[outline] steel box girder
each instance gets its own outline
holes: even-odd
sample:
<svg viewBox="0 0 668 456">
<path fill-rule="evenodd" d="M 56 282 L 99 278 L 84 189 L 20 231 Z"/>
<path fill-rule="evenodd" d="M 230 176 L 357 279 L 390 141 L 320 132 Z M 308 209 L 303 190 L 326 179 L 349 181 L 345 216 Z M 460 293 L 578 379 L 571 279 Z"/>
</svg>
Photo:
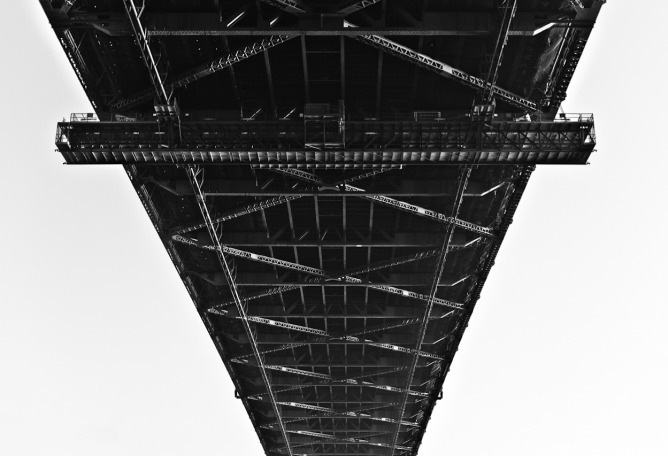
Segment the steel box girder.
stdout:
<svg viewBox="0 0 668 456">
<path fill-rule="evenodd" d="M 304 123 L 292 121 L 256 122 L 182 122 L 179 130 L 176 125 L 154 122 L 59 122 L 56 145 L 68 163 L 149 163 L 153 164 L 198 163 L 245 163 L 269 166 L 287 164 L 360 167 L 369 166 L 394 166 L 403 164 L 466 163 L 512 164 L 553 163 L 585 164 L 595 145 L 594 122 L 589 120 L 568 122 L 497 122 L 481 124 L 470 122 L 403 122 L 345 121 L 346 142 L 343 147 L 323 147 L 319 150 L 304 143 Z"/>
</svg>

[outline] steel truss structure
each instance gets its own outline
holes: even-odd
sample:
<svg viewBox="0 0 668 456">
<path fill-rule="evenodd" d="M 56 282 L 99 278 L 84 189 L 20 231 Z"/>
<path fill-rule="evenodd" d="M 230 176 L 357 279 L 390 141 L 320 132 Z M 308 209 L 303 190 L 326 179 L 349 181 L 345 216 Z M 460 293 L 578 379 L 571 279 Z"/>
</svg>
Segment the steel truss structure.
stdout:
<svg viewBox="0 0 668 456">
<path fill-rule="evenodd" d="M 333 144 L 326 133 L 311 139 L 303 121 L 262 121 L 242 122 L 208 121 L 204 122 L 184 121 L 179 123 L 163 124 L 153 121 L 65 122 L 58 124 L 57 147 L 69 163 L 89 164 L 106 163 L 114 164 L 143 163 L 159 164 L 192 163 L 247 163 L 257 165 L 299 165 L 332 168 L 344 165 L 362 168 L 396 166 L 414 164 L 538 164 L 546 163 L 585 164 L 595 146 L 593 115 L 579 115 L 560 122 L 495 122 L 481 124 L 459 121 L 384 122 L 376 121 L 347 121 L 339 126 L 346 137 L 342 144 Z"/>
<path fill-rule="evenodd" d="M 557 113 L 603 1 L 459 0 L 331 0 L 169 0 L 39 0 L 96 112 L 72 117 L 57 125 L 56 144 L 66 163 L 123 165 L 220 355 L 267 455 L 415 455 L 462 337 L 531 174 L 537 164 L 586 164 L 596 145 L 593 115 Z"/>
</svg>

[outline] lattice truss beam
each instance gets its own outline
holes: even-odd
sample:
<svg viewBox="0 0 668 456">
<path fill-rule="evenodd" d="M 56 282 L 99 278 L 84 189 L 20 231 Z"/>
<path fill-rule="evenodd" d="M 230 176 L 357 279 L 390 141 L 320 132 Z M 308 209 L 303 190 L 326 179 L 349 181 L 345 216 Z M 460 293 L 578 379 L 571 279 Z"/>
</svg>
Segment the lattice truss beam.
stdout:
<svg viewBox="0 0 668 456">
<path fill-rule="evenodd" d="M 447 122 L 421 121 L 383 122 L 371 120 L 343 122 L 334 132 L 325 130 L 331 126 L 325 123 L 315 136 L 311 135 L 312 126 L 296 121 L 251 122 L 183 121 L 178 124 L 167 124 L 150 121 L 65 122 L 58 125 L 57 138 L 58 149 L 69 163 L 233 163 L 237 162 L 269 166 L 286 165 L 303 165 L 313 167 L 333 167 L 339 165 L 358 167 L 389 167 L 415 163 L 450 164 L 535 164 L 544 163 L 585 164 L 595 146 L 594 120 L 591 115 L 577 115 L 558 122 L 527 122 L 521 121 L 480 123 L 467 121 Z M 347 191 L 354 192 L 354 187 L 347 187 Z M 334 145 L 331 137 L 339 140 Z"/>
<path fill-rule="evenodd" d="M 224 359 L 266 449 L 279 454 L 368 453 L 372 447 L 402 455 L 413 452 L 424 430 L 426 417 L 440 393 L 440 383 L 448 369 L 470 310 L 470 302 L 485 270 L 486 259 L 497 246 L 502 222 L 523 172 L 523 167 L 487 168 L 436 168 L 429 170 L 317 171 L 188 165 L 181 167 L 137 167 L 132 179 L 148 209 L 163 216 L 156 226 L 174 257 L 180 258 L 177 264 Z M 481 219 L 480 206 L 489 207 Z M 467 220 L 474 213 L 477 224 Z"/>
<path fill-rule="evenodd" d="M 496 85 L 504 51 L 510 36 L 529 37 L 537 35 L 555 25 L 583 26 L 588 10 L 577 7 L 571 12 L 546 11 L 539 13 L 518 12 L 516 0 L 503 3 L 498 12 L 459 12 L 455 15 L 429 12 L 428 18 L 416 16 L 399 3 L 374 0 L 343 2 L 329 9 L 294 0 L 264 0 L 260 2 L 234 2 L 227 6 L 220 6 L 220 11 L 181 13 L 157 12 L 136 5 L 135 0 L 123 0 L 125 19 L 116 11 L 86 11 L 85 7 L 69 8 L 54 20 L 56 30 L 78 30 L 84 27 L 116 37 L 131 35 L 138 45 L 152 84 L 134 93 L 118 96 L 105 108 L 115 112 L 127 112 L 156 96 L 160 104 L 169 105 L 177 91 L 202 79 L 260 54 L 264 56 L 267 69 L 269 90 L 273 91 L 272 67 L 269 50 L 298 36 L 302 36 L 302 48 L 306 48 L 304 37 L 311 35 L 346 35 L 436 74 L 446 77 L 482 93 L 480 101 L 489 103 L 494 97 L 524 112 L 535 113 L 540 106 L 537 102 Z M 424 53 L 422 38 L 418 48 L 388 39 L 384 35 L 439 36 L 475 36 L 482 33 L 493 36 L 489 66 L 477 76 Z M 154 50 L 160 48 L 160 35 L 189 36 L 267 35 L 259 39 L 252 38 L 214 59 L 173 75 L 163 68 L 168 60 Z M 404 25 L 385 23 L 388 14 Z M 341 62 L 345 61 L 345 44 L 341 41 Z M 340 98 L 344 100 L 345 84 L 342 80 Z M 304 74 L 308 76 L 306 59 L 304 59 Z M 382 65 L 379 56 L 379 82 Z M 200 23 L 199 29 L 186 30 Z M 81 66 L 83 59 L 78 60 L 74 66 Z M 373 15 L 367 14 L 367 9 L 376 11 Z M 373 18 L 382 10 L 380 19 Z M 113 77 L 108 73 L 99 78 Z M 323 22 L 323 17 L 334 18 Z"/>
</svg>

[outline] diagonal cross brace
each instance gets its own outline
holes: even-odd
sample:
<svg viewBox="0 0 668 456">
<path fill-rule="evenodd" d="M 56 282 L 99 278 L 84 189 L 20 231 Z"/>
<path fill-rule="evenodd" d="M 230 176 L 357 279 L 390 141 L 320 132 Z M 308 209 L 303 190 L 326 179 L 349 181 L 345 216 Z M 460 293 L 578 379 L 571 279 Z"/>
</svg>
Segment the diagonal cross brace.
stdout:
<svg viewBox="0 0 668 456">
<path fill-rule="evenodd" d="M 274 35 L 252 43 L 224 57 L 215 60 L 207 64 L 196 67 L 165 83 L 167 88 L 171 91 L 189 84 L 204 77 L 215 73 L 267 50 L 295 37 L 296 36 L 278 35 Z M 123 111 L 142 102 L 149 100 L 152 96 L 152 90 L 145 90 L 113 104 L 111 106 L 112 111 Z M 126 2 L 132 2 L 132 0 L 123 0 Z"/>
<path fill-rule="evenodd" d="M 424 312 L 422 324 L 419 329 L 415 349 L 419 350 L 423 344 L 426 334 L 428 321 L 435 302 L 439 284 L 445 267 L 445 263 L 449 248 L 454 232 L 452 224 L 446 231 L 441 248 L 434 277 L 429 296 L 429 300 Z M 466 167 L 462 171 L 459 181 L 459 186 L 452 211 L 453 217 L 457 217 L 462 206 L 465 191 L 471 174 L 471 167 Z M 418 356 L 413 354 L 410 367 L 408 373 L 406 384 L 410 386 L 413 380 L 418 361 Z M 404 392 L 398 416 L 398 420 L 402 420 L 408 400 L 408 395 Z M 391 455 L 394 455 L 395 449 L 398 448 L 397 444 L 401 426 L 397 425 L 394 434 Z"/>
<path fill-rule="evenodd" d="M 491 238 L 495 237 L 491 229 L 461 220 L 455 217 L 449 217 L 435 211 L 389 197 L 377 195 L 364 195 L 365 190 L 348 184 L 344 182 L 340 184 L 345 190 L 354 194 L 358 194 L 363 198 L 370 200 L 401 210 L 438 221 L 442 223 L 453 224 L 462 229 Z M 273 168 L 272 171 L 289 175 L 302 180 L 320 185 L 325 185 L 323 181 L 317 176 L 313 174 L 302 170 L 290 168 Z"/>
<path fill-rule="evenodd" d="M 411 396 L 422 397 L 429 397 L 428 393 L 386 385 L 379 385 L 371 382 L 360 380 L 356 378 L 336 379 L 329 375 L 306 370 L 277 365 L 264 365 L 265 369 L 298 375 L 315 378 L 323 380 L 330 385 L 351 385 L 371 388 L 399 393 L 404 393 Z M 299 385 L 299 389 L 320 385 L 319 383 Z M 377 374 L 368 374 L 368 376 Z"/>
<path fill-rule="evenodd" d="M 290 444 L 278 405 L 264 363 L 262 356 L 260 355 L 258 345 L 252 328 L 251 328 L 245 308 L 239 296 L 232 273 L 225 257 L 222 251 L 222 246 L 208 210 L 202 190 L 202 171 L 199 167 L 193 166 L 187 166 L 186 171 L 187 175 L 195 194 L 200 211 L 207 225 L 207 228 L 212 239 L 217 248 L 217 258 L 227 281 L 245 330 L 247 336 L 252 348 L 253 353 L 258 364 L 263 381 L 273 409 L 278 421 L 280 430 L 290 456 L 293 454 L 290 448 Z"/>
<path fill-rule="evenodd" d="M 434 72 L 440 75 L 452 78 L 470 87 L 489 91 L 500 99 L 512 105 L 523 109 L 530 112 L 538 111 L 538 107 L 537 103 L 520 96 L 482 79 L 468 74 L 447 64 L 434 59 L 388 39 L 378 35 L 359 35 L 354 38 L 358 40 L 422 67 Z M 354 27 L 356 26 L 346 21 L 344 24 L 349 27 Z"/>
<path fill-rule="evenodd" d="M 420 323 L 420 318 L 414 318 L 406 319 L 402 321 L 378 326 L 350 334 L 338 336 L 330 334 L 326 331 L 308 327 L 266 318 L 254 316 L 247 316 L 247 320 L 258 324 L 262 324 L 317 336 L 321 336 L 317 340 L 363 342 L 367 345 L 390 350 L 397 352 L 402 352 L 412 354 L 416 353 L 415 351 L 401 346 L 391 344 L 376 342 L 366 339 L 362 339 L 357 336 Z M 444 359 L 430 352 L 419 350 L 418 355 L 424 357 L 441 361 Z M 211 309 L 210 312 L 215 314 L 238 319 L 242 316 L 236 316 L 225 310 L 217 310 Z M 237 362 L 247 356 L 240 356 L 232 360 Z M 446 316 L 450 315 L 450 313 L 443 315 Z"/>
<path fill-rule="evenodd" d="M 217 224 L 259 211 L 272 207 L 284 204 L 289 201 L 303 197 L 300 195 L 292 195 L 290 196 L 280 196 L 252 203 L 245 206 L 236 208 L 229 211 L 212 219 L 213 224 Z M 196 223 L 187 226 L 178 228 L 172 232 L 172 235 L 179 235 L 199 229 L 203 228 L 207 225 L 204 223 Z"/>
<path fill-rule="evenodd" d="M 357 1 L 352 1 L 339 8 L 338 12 L 339 14 L 348 15 L 359 11 L 363 9 L 378 3 L 382 0 L 355 0 Z"/>
<path fill-rule="evenodd" d="M 296 14 L 305 14 L 306 12 L 305 8 L 301 1 L 291 0 L 261 0 L 262 2 L 270 5 L 277 8 L 289 13 Z"/>
<path fill-rule="evenodd" d="M 141 23 L 140 17 L 141 13 L 137 9 L 134 0 L 123 0 L 124 7 L 131 24 L 135 38 L 139 46 L 144 62 L 147 67 L 153 85 L 153 89 L 148 91 L 148 95 L 147 99 L 150 99 L 155 93 L 162 104 L 169 104 L 171 97 L 168 93 L 154 57 L 149 44 L 146 30 Z"/>
<path fill-rule="evenodd" d="M 317 419 L 333 417 L 348 417 L 358 419 L 364 419 L 388 423 L 397 424 L 397 420 L 383 417 L 375 417 L 366 412 L 399 405 L 398 403 L 387 403 L 370 407 L 366 407 L 359 409 L 347 411 L 348 410 L 337 410 L 330 408 L 294 402 L 278 402 L 281 406 L 292 407 L 311 411 L 322 412 L 324 415 L 313 415 L 296 419 L 285 421 L 285 424 L 289 424 L 301 422 L 311 419 Z M 409 427 L 420 427 L 419 423 L 403 420 L 398 424 Z M 277 425 L 277 422 L 259 426 L 266 429 L 271 429 Z"/>
<path fill-rule="evenodd" d="M 302 198 L 306 195 L 284 195 L 263 200 L 230 210 L 223 214 L 214 218 L 213 222 L 217 224 L 272 207 L 281 205 L 296 199 Z M 387 170 L 375 170 L 373 171 L 351 177 L 335 185 L 342 185 L 351 182 L 364 179 Z M 187 226 L 178 228 L 171 233 L 173 235 L 182 234 L 199 229 L 204 228 L 204 223 L 196 223 Z M 319 180 L 317 182 L 309 181 L 317 184 L 318 188 L 323 188 L 328 186 L 323 182 Z M 312 190 L 310 187 L 304 191 Z"/>
<path fill-rule="evenodd" d="M 342 283 L 359 284 L 363 284 L 372 289 L 410 298 L 424 301 L 428 301 L 428 297 L 420 293 L 382 284 L 366 283 L 361 279 L 347 275 L 330 275 L 326 272 L 320 269 L 291 262 L 226 246 L 220 245 L 213 246 L 215 250 L 225 254 L 286 269 L 337 281 Z M 458 310 L 463 310 L 463 304 L 439 298 L 434 298 L 433 303 Z M 204 247 L 198 243 L 182 236 L 177 235 L 172 237 L 172 239 L 180 242 L 198 247 Z M 278 292 L 284 291 L 279 288 L 274 289 Z M 220 307 L 220 305 L 214 307 Z"/>
</svg>

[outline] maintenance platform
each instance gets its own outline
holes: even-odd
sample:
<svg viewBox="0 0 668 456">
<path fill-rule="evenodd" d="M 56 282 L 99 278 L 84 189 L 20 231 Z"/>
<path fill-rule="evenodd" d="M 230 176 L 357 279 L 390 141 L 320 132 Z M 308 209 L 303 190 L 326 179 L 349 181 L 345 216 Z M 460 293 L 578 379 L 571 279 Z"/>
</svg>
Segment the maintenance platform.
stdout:
<svg viewBox="0 0 668 456">
<path fill-rule="evenodd" d="M 123 165 L 220 355 L 252 423 L 267 455 L 416 455 L 457 348 L 534 167 L 539 164 L 586 164 L 596 142 L 592 114 L 565 114 L 559 109 L 603 2 L 595 0 L 39 0 L 95 112 L 75 115 L 57 125 L 56 144 L 66 163 Z"/>
</svg>

